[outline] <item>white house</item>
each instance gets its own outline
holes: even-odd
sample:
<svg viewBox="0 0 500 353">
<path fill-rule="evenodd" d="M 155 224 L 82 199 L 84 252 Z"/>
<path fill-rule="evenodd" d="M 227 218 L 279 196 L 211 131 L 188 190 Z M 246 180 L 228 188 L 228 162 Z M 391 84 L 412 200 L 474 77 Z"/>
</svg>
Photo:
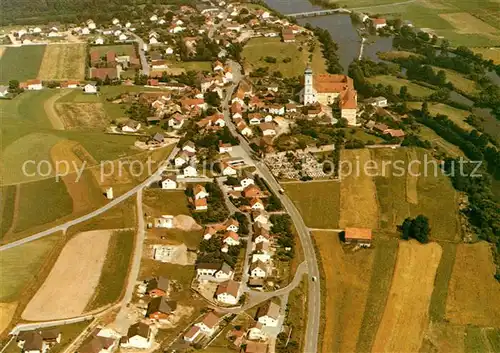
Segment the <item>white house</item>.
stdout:
<svg viewBox="0 0 500 353">
<path fill-rule="evenodd" d="M 156 22 L 158 20 L 158 16 L 155 14 L 151 16 L 150 19 L 151 22 Z"/>
<path fill-rule="evenodd" d="M 227 153 L 232 151 L 232 145 L 229 143 L 222 143 L 220 140 L 219 145 L 219 153 Z"/>
<path fill-rule="evenodd" d="M 125 348 L 149 349 L 154 341 L 154 333 L 150 326 L 141 322 L 139 322 L 131 326 L 130 326 L 126 336 L 122 337 L 120 346 Z"/>
<path fill-rule="evenodd" d="M 120 22 L 119 19 L 115 18 L 112 20 L 112 24 L 115 25 L 116 25 Z"/>
<path fill-rule="evenodd" d="M 238 234 L 232 231 L 229 231 L 225 233 L 223 237 L 223 243 L 228 245 L 229 246 L 235 246 L 240 244 L 239 238 Z"/>
<path fill-rule="evenodd" d="M 86 35 L 90 34 L 90 29 L 87 27 L 83 27 L 80 32 L 81 35 Z"/>
<path fill-rule="evenodd" d="M 240 284 L 232 280 L 227 281 L 222 283 L 217 287 L 215 294 L 216 299 L 221 303 L 229 305 L 235 305 L 238 303 L 240 296 Z"/>
<path fill-rule="evenodd" d="M 93 20 L 90 19 L 86 21 L 86 24 L 88 28 L 92 30 L 96 29 L 96 25 Z"/>
<path fill-rule="evenodd" d="M 188 141 L 183 145 L 182 150 L 187 152 L 190 153 L 196 153 L 196 147 L 193 141 Z"/>
<path fill-rule="evenodd" d="M 224 226 L 227 232 L 228 231 L 235 232 L 235 233 L 238 232 L 239 228 L 239 223 L 236 219 L 232 218 L 229 218 L 224 224 Z"/>
<path fill-rule="evenodd" d="M 201 263 L 196 266 L 197 276 L 198 280 L 208 280 L 217 282 L 226 281 L 232 279 L 234 273 L 232 268 L 226 263 L 219 264 L 213 263 Z"/>
<path fill-rule="evenodd" d="M 178 154 L 174 160 L 174 163 L 175 167 L 179 168 L 188 163 L 190 159 L 187 153 L 181 152 L 179 155 Z"/>
<path fill-rule="evenodd" d="M 250 276 L 254 278 L 263 278 L 267 277 L 268 266 L 263 262 L 259 260 L 260 261 L 253 262 L 250 267 Z"/>
<path fill-rule="evenodd" d="M 101 37 L 99 37 L 95 39 L 94 43 L 97 45 L 103 45 L 104 43 L 104 39 Z"/>
<path fill-rule="evenodd" d="M 209 226 L 205 228 L 203 238 L 205 240 L 209 240 L 218 232 L 212 227 Z"/>
<path fill-rule="evenodd" d="M 126 123 L 126 124 L 122 126 L 121 130 L 124 132 L 129 132 L 134 133 L 138 131 L 140 129 L 141 125 L 140 123 L 131 119 Z"/>
<path fill-rule="evenodd" d="M 198 172 L 197 172 L 196 168 L 190 165 L 187 165 L 183 170 L 183 175 L 186 177 L 196 177 L 198 176 Z"/>
<path fill-rule="evenodd" d="M 174 49 L 170 47 L 168 47 L 165 51 L 166 55 L 172 55 L 174 53 Z"/>
<path fill-rule="evenodd" d="M 155 37 L 151 37 L 149 40 L 149 44 L 153 45 L 154 44 L 158 44 L 158 41 Z"/>
<path fill-rule="evenodd" d="M 6 97 L 8 93 L 8 87 L 6 86 L 0 86 L 0 97 Z"/>
<path fill-rule="evenodd" d="M 223 162 L 222 169 L 222 175 L 227 176 L 233 176 L 237 175 L 237 170 L 232 167 L 231 166 L 224 163 Z"/>
<path fill-rule="evenodd" d="M 208 197 L 209 195 L 210 194 L 206 191 L 205 187 L 199 184 L 198 184 L 194 187 L 193 191 L 195 199 L 203 199 Z"/>
<path fill-rule="evenodd" d="M 95 84 L 89 83 L 85 85 L 83 89 L 84 93 L 91 94 L 96 94 L 97 92 L 97 88 Z"/>
<path fill-rule="evenodd" d="M 285 106 L 279 105 L 272 105 L 268 108 L 268 112 L 271 114 L 278 115 L 284 115 L 285 113 Z"/>
<path fill-rule="evenodd" d="M 30 80 L 26 81 L 26 88 L 29 90 L 39 90 L 43 89 L 42 82 L 43 81 L 36 79 L 32 79 L 34 80 Z"/>
<path fill-rule="evenodd" d="M 176 176 L 174 175 L 163 176 L 160 182 L 161 188 L 165 190 L 169 190 L 176 189 L 177 187 Z"/>
<path fill-rule="evenodd" d="M 263 326 L 264 325 L 256 321 L 255 325 L 248 330 L 247 335 L 248 339 L 252 341 L 263 341 L 267 339 L 267 334 L 262 330 Z"/>
<path fill-rule="evenodd" d="M 185 333 L 183 337 L 186 342 L 192 343 L 203 333 L 199 327 L 193 325 L 188 332 Z"/>
<path fill-rule="evenodd" d="M 127 22 L 125 25 L 126 28 L 130 28 L 131 26 L 131 22 Z"/>
<path fill-rule="evenodd" d="M 195 326 L 199 327 L 202 332 L 208 336 L 212 336 L 214 334 L 218 327 L 220 321 L 220 317 L 219 317 L 212 312 L 210 312 L 204 317 L 202 321 L 195 323 Z"/>
<path fill-rule="evenodd" d="M 257 321 L 265 326 L 273 327 L 277 327 L 279 322 L 280 314 L 280 307 L 277 303 L 270 302 L 269 303 L 259 308 L 257 315 Z"/>
<path fill-rule="evenodd" d="M 126 35 L 122 33 L 123 34 L 120 34 L 118 38 L 120 41 L 124 41 L 127 40 L 128 36 L 127 38 L 127 35 Z"/>
</svg>

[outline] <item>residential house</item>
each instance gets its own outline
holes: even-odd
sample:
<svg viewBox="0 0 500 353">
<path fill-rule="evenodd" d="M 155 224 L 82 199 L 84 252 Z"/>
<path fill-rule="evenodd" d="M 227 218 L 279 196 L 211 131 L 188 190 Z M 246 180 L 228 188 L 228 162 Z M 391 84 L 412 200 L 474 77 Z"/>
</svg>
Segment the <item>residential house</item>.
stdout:
<svg viewBox="0 0 500 353">
<path fill-rule="evenodd" d="M 273 124 L 271 123 L 261 123 L 259 126 L 259 128 L 264 136 L 274 136 L 276 135 L 276 131 Z"/>
<path fill-rule="evenodd" d="M 79 353 L 110 353 L 114 351 L 117 345 L 117 340 L 113 338 L 108 337 L 96 336 L 90 336 L 84 343 L 76 352 Z"/>
<path fill-rule="evenodd" d="M 170 287 L 170 281 L 167 277 L 161 276 L 160 277 L 154 278 L 149 281 L 146 288 L 146 291 L 149 296 L 154 298 L 168 295 Z"/>
<path fill-rule="evenodd" d="M 221 264 L 213 263 L 203 263 L 197 264 L 196 268 L 197 274 L 197 278 L 201 280 L 208 280 L 220 282 L 221 281 L 226 281 L 232 279 L 234 272 L 232 268 L 225 262 Z"/>
<path fill-rule="evenodd" d="M 204 211 L 208 209 L 208 204 L 207 199 L 203 198 L 201 199 L 195 199 L 193 203 L 196 211 Z"/>
<path fill-rule="evenodd" d="M 134 133 L 138 131 L 140 129 L 141 125 L 140 123 L 134 120 L 130 119 L 129 119 L 127 123 L 124 125 L 123 125 L 121 129 L 123 132 L 127 132 Z"/>
<path fill-rule="evenodd" d="M 204 240 L 210 240 L 217 232 L 218 231 L 214 228 L 210 226 L 206 226 L 204 230 L 203 237 Z"/>
<path fill-rule="evenodd" d="M 279 322 L 280 314 L 281 309 L 279 305 L 273 302 L 269 301 L 269 302 L 259 308 L 257 312 L 256 319 L 257 321 L 265 326 L 273 327 L 277 327 Z"/>
<path fill-rule="evenodd" d="M 154 332 L 148 324 L 142 322 L 138 322 L 130 326 L 127 332 L 127 335 L 121 338 L 120 342 L 120 346 L 123 348 L 150 349 L 154 341 Z"/>
<path fill-rule="evenodd" d="M 257 211 L 252 213 L 253 220 L 255 223 L 259 223 L 260 225 L 269 223 L 269 214 L 265 211 Z"/>
<path fill-rule="evenodd" d="M 223 225 L 226 231 L 234 232 L 238 232 L 239 228 L 239 223 L 236 219 L 232 218 L 229 218 Z"/>
<path fill-rule="evenodd" d="M 253 183 L 249 183 L 249 185 L 243 189 L 242 195 L 246 198 L 257 198 L 264 197 L 265 195 L 260 189 L 260 188 Z"/>
<path fill-rule="evenodd" d="M 168 47 L 165 51 L 165 54 L 168 55 L 173 55 L 174 53 L 174 49 L 172 47 Z"/>
<path fill-rule="evenodd" d="M 285 106 L 283 105 L 277 104 L 273 104 L 269 106 L 268 107 L 267 109 L 270 114 L 279 115 L 281 116 L 285 114 Z"/>
<path fill-rule="evenodd" d="M 292 103 L 288 103 L 290 104 L 286 104 L 285 107 L 287 113 L 296 113 L 297 111 L 297 105 Z"/>
<path fill-rule="evenodd" d="M 234 101 L 236 102 L 232 103 L 231 108 L 232 119 L 242 118 L 242 105 L 238 102 L 240 101 Z"/>
<path fill-rule="evenodd" d="M 344 234 L 345 244 L 356 244 L 363 247 L 370 247 L 372 242 L 372 230 L 368 228 L 346 228 Z"/>
<path fill-rule="evenodd" d="M 184 124 L 184 120 L 188 119 L 187 118 L 187 117 L 178 113 L 174 113 L 169 119 L 168 122 L 168 126 L 176 130 L 178 130 L 182 128 Z"/>
<path fill-rule="evenodd" d="M 295 42 L 295 35 L 292 29 L 293 28 L 288 27 L 282 29 L 282 38 L 283 42 L 288 43 Z"/>
<path fill-rule="evenodd" d="M 173 216 L 169 215 L 161 215 L 163 216 L 154 218 L 154 224 L 153 224 L 155 228 L 165 228 L 169 229 L 173 228 Z"/>
<path fill-rule="evenodd" d="M 165 296 L 160 296 L 162 297 L 157 297 L 152 299 L 149 304 L 146 313 L 146 317 L 157 320 L 161 320 L 165 319 L 176 310 L 177 306 L 177 302 L 168 300 Z"/>
<path fill-rule="evenodd" d="M 229 143 L 224 143 L 221 141 L 219 141 L 219 153 L 228 153 L 232 151 L 232 145 Z"/>
<path fill-rule="evenodd" d="M 174 162 L 175 167 L 179 168 L 183 166 L 187 163 L 189 162 L 190 158 L 189 154 L 187 152 L 183 151 L 182 151 L 175 157 Z"/>
<path fill-rule="evenodd" d="M 213 66 L 213 71 L 216 72 L 222 72 L 224 71 L 224 67 L 223 63 L 219 62 L 221 61 L 218 61 L 218 60 L 214 62 L 212 66 Z"/>
<path fill-rule="evenodd" d="M 203 319 L 203 320 L 194 324 L 194 326 L 195 326 L 199 327 L 204 334 L 208 336 L 212 336 L 216 331 L 218 327 L 221 320 L 221 318 L 212 312 L 209 312 Z"/>
<path fill-rule="evenodd" d="M 265 208 L 265 207 L 262 201 L 258 198 L 253 198 L 250 202 L 250 206 L 252 210 L 264 210 Z"/>
<path fill-rule="evenodd" d="M 8 87 L 3 85 L 0 85 L 0 97 L 2 97 L 2 98 L 7 96 L 9 92 L 8 91 Z"/>
<path fill-rule="evenodd" d="M 28 80 L 25 82 L 21 83 L 21 88 L 24 88 L 28 90 L 39 90 L 43 89 L 42 82 L 41 80 L 37 79 L 31 79 L 33 80 Z"/>
<path fill-rule="evenodd" d="M 188 141 L 183 145 L 182 150 L 192 154 L 196 153 L 196 147 L 193 141 Z"/>
<path fill-rule="evenodd" d="M 102 37 L 98 37 L 94 40 L 94 44 L 99 45 L 103 45 L 104 43 L 104 39 Z"/>
<path fill-rule="evenodd" d="M 192 343 L 196 341 L 198 337 L 203 334 L 203 333 L 200 328 L 200 327 L 193 325 L 188 332 L 185 333 L 183 337 L 186 342 Z"/>
<path fill-rule="evenodd" d="M 236 126 L 241 135 L 245 136 L 246 137 L 250 137 L 253 135 L 253 131 L 248 127 L 244 121 L 240 121 Z"/>
<path fill-rule="evenodd" d="M 227 231 L 223 236 L 223 243 L 228 245 L 229 246 L 235 246 L 240 244 L 239 238 L 238 234 L 232 231 Z"/>
<path fill-rule="evenodd" d="M 248 341 L 246 346 L 245 349 L 245 353 L 267 353 L 268 351 L 268 344 L 266 343 L 260 342 Z"/>
<path fill-rule="evenodd" d="M 405 133 L 403 130 L 399 129 L 388 129 L 384 131 L 384 134 L 387 134 L 394 138 L 403 138 L 405 137 Z"/>
<path fill-rule="evenodd" d="M 247 341 L 247 346 L 248 344 L 252 344 L 256 343 L 251 341 L 264 341 L 267 340 L 268 336 L 267 335 L 264 331 L 263 329 L 264 325 L 261 323 L 257 322 L 248 330 L 247 335 L 247 337 L 249 341 Z"/>
<path fill-rule="evenodd" d="M 387 98 L 383 97 L 384 96 L 380 96 L 378 97 L 370 98 L 365 100 L 364 103 L 376 107 L 382 107 L 380 108 L 386 107 L 388 106 L 388 102 Z"/>
<path fill-rule="evenodd" d="M 78 88 L 80 83 L 79 81 L 73 80 L 69 80 L 67 81 L 61 82 L 60 87 L 63 88 Z"/>
<path fill-rule="evenodd" d="M 370 18 L 371 22 L 374 28 L 378 30 L 378 29 L 386 27 L 387 25 L 386 19 L 382 18 Z"/>
<path fill-rule="evenodd" d="M 97 87 L 95 83 L 91 82 L 85 85 L 83 89 L 84 93 L 89 94 L 96 94 L 97 92 Z"/>
<path fill-rule="evenodd" d="M 202 185 L 198 184 L 194 186 L 193 192 L 195 199 L 203 199 L 208 197 L 209 195 L 209 194 L 206 190 L 206 188 Z"/>
<path fill-rule="evenodd" d="M 190 165 L 188 165 L 183 169 L 183 173 L 184 177 L 197 177 L 198 175 L 198 173 L 195 167 Z"/>
<path fill-rule="evenodd" d="M 217 288 L 215 295 L 216 299 L 221 303 L 229 305 L 235 305 L 238 303 L 240 296 L 240 284 L 232 280 L 228 280 L 220 284 Z"/>
<path fill-rule="evenodd" d="M 249 114 L 248 115 L 249 124 L 251 125 L 258 125 L 262 122 L 263 118 L 263 114 L 261 113 L 251 113 Z"/>
<path fill-rule="evenodd" d="M 221 162 L 221 169 L 222 175 L 227 176 L 233 176 L 237 175 L 237 170 L 226 162 Z"/>
<path fill-rule="evenodd" d="M 256 278 L 263 278 L 267 277 L 268 269 L 268 268 L 267 264 L 259 260 L 254 262 L 250 265 L 250 276 Z"/>
</svg>

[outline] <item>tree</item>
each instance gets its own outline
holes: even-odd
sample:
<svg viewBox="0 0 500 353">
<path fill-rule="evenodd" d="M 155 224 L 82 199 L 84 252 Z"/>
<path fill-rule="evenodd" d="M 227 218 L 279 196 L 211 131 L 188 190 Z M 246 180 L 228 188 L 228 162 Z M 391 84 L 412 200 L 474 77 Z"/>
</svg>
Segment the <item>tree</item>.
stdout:
<svg viewBox="0 0 500 353">
<path fill-rule="evenodd" d="M 422 104 L 421 110 L 421 114 L 426 117 L 428 117 L 430 114 L 428 106 L 428 102 L 426 101 L 425 100 Z"/>
<path fill-rule="evenodd" d="M 214 107 L 216 107 L 220 105 L 220 98 L 217 92 L 206 92 L 204 95 L 205 102 L 210 105 Z"/>
<path fill-rule="evenodd" d="M 410 218 L 406 218 L 402 224 L 402 225 L 398 227 L 401 233 L 402 238 L 406 240 L 413 238 L 422 243 L 427 243 L 428 241 L 430 230 L 429 221 L 427 217 L 423 215 L 419 215 L 414 219 Z"/>
<path fill-rule="evenodd" d="M 9 89 L 10 90 L 14 91 L 18 89 L 19 89 L 19 81 L 17 80 L 10 80 L 8 85 Z"/>
</svg>

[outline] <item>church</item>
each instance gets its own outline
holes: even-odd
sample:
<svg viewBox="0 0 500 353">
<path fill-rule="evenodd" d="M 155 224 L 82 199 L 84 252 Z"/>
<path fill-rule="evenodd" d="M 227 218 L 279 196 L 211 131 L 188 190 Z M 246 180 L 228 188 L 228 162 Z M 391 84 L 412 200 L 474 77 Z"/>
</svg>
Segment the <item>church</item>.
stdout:
<svg viewBox="0 0 500 353">
<path fill-rule="evenodd" d="M 346 75 L 340 75 L 324 74 L 314 75 L 312 70 L 309 65 L 304 72 L 304 87 L 300 93 L 300 100 L 305 105 L 309 105 L 318 103 L 322 105 L 330 105 L 338 101 L 341 112 L 341 117 L 346 119 L 349 125 L 356 125 L 357 99 L 357 93 L 354 87 L 352 79 Z"/>
</svg>

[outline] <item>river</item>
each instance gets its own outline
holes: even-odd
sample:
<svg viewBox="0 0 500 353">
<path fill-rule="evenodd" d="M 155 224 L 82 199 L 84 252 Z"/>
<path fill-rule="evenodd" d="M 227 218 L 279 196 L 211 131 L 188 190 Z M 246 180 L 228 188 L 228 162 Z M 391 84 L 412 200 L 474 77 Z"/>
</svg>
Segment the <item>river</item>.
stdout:
<svg viewBox="0 0 500 353">
<path fill-rule="evenodd" d="M 303 25 L 309 22 L 312 26 L 327 29 L 330 33 L 333 39 L 339 45 L 338 55 L 342 66 L 346 72 L 349 65 L 353 60 L 358 58 L 361 44 L 361 39 L 357 31 L 357 25 L 353 23 L 348 14 L 334 14 L 334 15 L 314 17 L 298 19 L 298 24 Z M 265 0 L 268 6 L 283 14 L 312 11 L 321 9 L 321 7 L 312 4 L 307 0 Z M 363 56 L 374 61 L 380 61 L 376 54 L 378 51 L 390 51 L 392 48 L 392 37 L 388 37 L 370 36 L 365 44 Z"/>
</svg>

